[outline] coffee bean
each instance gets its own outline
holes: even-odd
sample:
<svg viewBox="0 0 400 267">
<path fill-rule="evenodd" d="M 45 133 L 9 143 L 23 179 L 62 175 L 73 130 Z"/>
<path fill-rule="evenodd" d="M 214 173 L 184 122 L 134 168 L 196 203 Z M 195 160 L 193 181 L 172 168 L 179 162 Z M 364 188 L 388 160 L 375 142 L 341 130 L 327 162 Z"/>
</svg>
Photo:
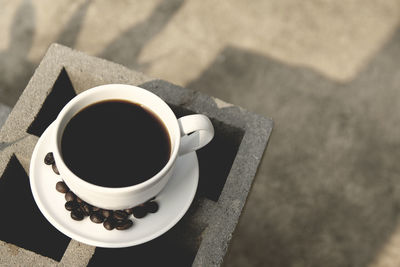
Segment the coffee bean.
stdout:
<svg viewBox="0 0 400 267">
<path fill-rule="evenodd" d="M 92 209 L 93 212 L 97 212 L 101 210 L 99 207 L 97 207 L 93 206 Z"/>
<path fill-rule="evenodd" d="M 111 219 L 106 219 L 103 224 L 104 228 L 108 230 L 113 230 L 115 227 L 115 222 Z"/>
<path fill-rule="evenodd" d="M 129 228 L 133 225 L 133 222 L 131 220 L 127 219 L 128 220 L 117 221 L 116 224 L 116 229 L 119 230 L 125 230 Z"/>
<path fill-rule="evenodd" d="M 102 213 L 103 217 L 108 218 L 112 215 L 113 212 L 110 210 L 101 210 L 101 215 Z"/>
<path fill-rule="evenodd" d="M 83 203 L 84 201 L 80 198 L 79 198 L 77 195 L 76 200 L 78 203 Z"/>
<path fill-rule="evenodd" d="M 156 213 L 158 211 L 159 207 L 158 203 L 154 201 L 151 201 L 147 203 L 146 206 L 147 211 L 151 213 Z"/>
<path fill-rule="evenodd" d="M 84 216 L 90 216 L 90 215 L 92 212 L 92 210 L 90 205 L 84 202 L 83 202 L 81 203 L 80 204 L 80 209 L 81 209 Z"/>
<path fill-rule="evenodd" d="M 68 186 L 65 183 L 61 181 L 59 182 L 57 182 L 56 185 L 56 190 L 61 193 L 67 193 L 69 190 Z"/>
<path fill-rule="evenodd" d="M 131 209 L 125 209 L 123 210 L 126 214 L 131 215 L 133 212 L 133 208 L 129 208 Z"/>
<path fill-rule="evenodd" d="M 44 159 L 44 163 L 47 165 L 51 165 L 55 163 L 54 159 L 53 154 L 54 153 L 51 152 L 47 153 Z"/>
<path fill-rule="evenodd" d="M 125 212 L 121 210 L 117 210 L 113 212 L 113 218 L 117 220 L 125 220 L 128 216 L 129 215 Z"/>
<path fill-rule="evenodd" d="M 60 174 L 57 167 L 55 163 L 53 165 L 52 163 L 52 168 L 55 174 L 56 173 L 57 175 L 61 175 Z"/>
<path fill-rule="evenodd" d="M 74 201 L 67 201 L 65 204 L 65 209 L 69 211 L 71 211 L 77 208 L 78 206 L 78 204 Z"/>
<path fill-rule="evenodd" d="M 65 195 L 65 200 L 68 201 L 74 201 L 76 198 L 76 196 L 72 191 L 68 191 Z"/>
<path fill-rule="evenodd" d="M 81 210 L 79 209 L 75 209 L 71 211 L 71 218 L 78 221 L 83 220 L 84 216 Z"/>
<path fill-rule="evenodd" d="M 103 223 L 104 219 L 105 219 L 102 215 L 97 212 L 93 212 L 90 216 L 90 220 L 95 223 Z"/>
<path fill-rule="evenodd" d="M 145 207 L 146 206 L 138 206 L 133 208 L 133 216 L 137 218 L 142 218 L 146 216 L 147 215 L 147 211 Z"/>
</svg>

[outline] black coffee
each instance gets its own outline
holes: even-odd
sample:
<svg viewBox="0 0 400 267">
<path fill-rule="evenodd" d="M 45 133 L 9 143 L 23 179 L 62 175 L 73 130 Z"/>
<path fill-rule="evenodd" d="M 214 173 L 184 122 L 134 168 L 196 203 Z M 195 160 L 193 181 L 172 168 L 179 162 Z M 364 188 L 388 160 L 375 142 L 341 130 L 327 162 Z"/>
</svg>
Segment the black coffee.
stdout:
<svg viewBox="0 0 400 267">
<path fill-rule="evenodd" d="M 160 171 L 169 160 L 171 148 L 169 136 L 165 126 L 155 114 L 137 104 L 121 100 L 113 100 L 95 103 L 83 109 L 70 120 L 63 133 L 61 144 L 62 156 L 66 164 L 74 174 L 90 183 L 108 187 L 123 187 L 137 184 L 146 181 Z"/>
</svg>

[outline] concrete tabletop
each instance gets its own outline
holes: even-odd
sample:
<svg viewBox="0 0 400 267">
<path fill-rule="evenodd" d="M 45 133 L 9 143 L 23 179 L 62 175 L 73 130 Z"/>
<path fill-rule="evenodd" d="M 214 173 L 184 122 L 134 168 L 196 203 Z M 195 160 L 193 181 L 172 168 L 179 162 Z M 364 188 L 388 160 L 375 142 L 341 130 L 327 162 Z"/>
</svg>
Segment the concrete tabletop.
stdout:
<svg viewBox="0 0 400 267">
<path fill-rule="evenodd" d="M 54 43 L 49 49 L 11 113 L 0 131 L 0 205 L 7 216 L 0 228 L 0 265 L 42 265 L 95 266 L 99 263 L 124 263 L 128 260 L 138 264 L 143 263 L 154 265 L 163 264 L 203 266 L 216 266 L 221 265 L 243 208 L 273 127 L 272 120 L 249 112 L 241 108 L 204 94 L 177 86 L 162 80 L 153 79 L 141 73 L 135 72 L 115 63 L 89 56 Z M 121 249 L 107 249 L 93 247 L 73 240 L 58 231 L 44 219 L 33 200 L 29 185 L 28 169 L 32 152 L 40 136 L 55 118 L 63 106 L 77 94 L 98 84 L 119 83 L 136 85 L 151 91 L 163 98 L 171 107 L 178 117 L 194 113 L 206 114 L 212 121 L 215 128 L 215 137 L 209 145 L 197 152 L 200 166 L 200 180 L 195 199 L 187 213 L 180 222 L 164 235 L 145 244 Z"/>
</svg>

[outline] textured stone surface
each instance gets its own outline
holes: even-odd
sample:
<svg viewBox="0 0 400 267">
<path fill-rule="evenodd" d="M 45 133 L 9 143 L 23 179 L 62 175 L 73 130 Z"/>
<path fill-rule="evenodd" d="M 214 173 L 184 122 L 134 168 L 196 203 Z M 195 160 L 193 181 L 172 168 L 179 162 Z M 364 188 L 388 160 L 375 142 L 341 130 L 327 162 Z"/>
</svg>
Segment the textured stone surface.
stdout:
<svg viewBox="0 0 400 267">
<path fill-rule="evenodd" d="M 17 103 L 0 131 L 0 169 L 3 192 L 11 188 L 9 184 L 15 184 L 16 179 L 23 179 L 27 172 L 33 148 L 42 132 L 50 124 L 64 104 L 77 93 L 100 84 L 115 83 L 123 83 L 141 86 L 157 94 L 170 104 L 177 116 L 193 113 L 201 113 L 210 117 L 216 130 L 215 138 L 208 146 L 198 151 L 200 170 L 199 188 L 194 201 L 188 212 L 180 222 L 163 236 L 143 245 L 124 249 L 107 250 L 96 248 L 73 241 L 65 248 L 65 236 L 58 233 L 51 234 L 52 244 L 46 244 L 50 239 L 42 240 L 41 246 L 52 246 L 53 251 L 41 251 L 42 247 L 35 247 L 39 254 L 23 248 L 29 240 L 30 235 L 15 241 L 12 234 L 7 242 L 0 243 L 0 264 L 7 265 L 17 264 L 22 265 L 32 264 L 54 265 L 58 264 L 71 266 L 94 265 L 99 261 L 121 259 L 135 254 L 166 253 L 177 256 L 167 258 L 167 263 L 200 266 L 212 266 L 221 264 L 228 248 L 230 240 L 241 213 L 274 124 L 271 120 L 198 92 L 185 89 L 161 80 L 155 80 L 117 64 L 89 56 L 54 43 L 49 49 Z M 33 213 L 34 219 L 39 220 L 41 215 Z M 155 258 L 154 265 L 161 264 L 156 260 L 166 260 Z M 28 193 L 24 198 L 33 201 Z M 146 262 L 151 259 L 142 259 Z"/>
</svg>

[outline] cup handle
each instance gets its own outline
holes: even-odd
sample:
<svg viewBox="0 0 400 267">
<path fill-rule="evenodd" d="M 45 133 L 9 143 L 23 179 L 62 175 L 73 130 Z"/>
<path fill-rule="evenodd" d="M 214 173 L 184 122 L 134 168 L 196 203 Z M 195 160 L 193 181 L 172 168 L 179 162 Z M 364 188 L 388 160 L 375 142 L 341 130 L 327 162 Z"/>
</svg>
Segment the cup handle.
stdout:
<svg viewBox="0 0 400 267">
<path fill-rule="evenodd" d="M 214 128 L 209 118 L 201 114 L 195 114 L 182 117 L 178 119 L 178 123 L 180 128 L 181 138 L 181 142 L 178 154 L 183 155 L 194 151 L 201 148 L 206 145 L 211 141 L 214 136 Z"/>
</svg>

